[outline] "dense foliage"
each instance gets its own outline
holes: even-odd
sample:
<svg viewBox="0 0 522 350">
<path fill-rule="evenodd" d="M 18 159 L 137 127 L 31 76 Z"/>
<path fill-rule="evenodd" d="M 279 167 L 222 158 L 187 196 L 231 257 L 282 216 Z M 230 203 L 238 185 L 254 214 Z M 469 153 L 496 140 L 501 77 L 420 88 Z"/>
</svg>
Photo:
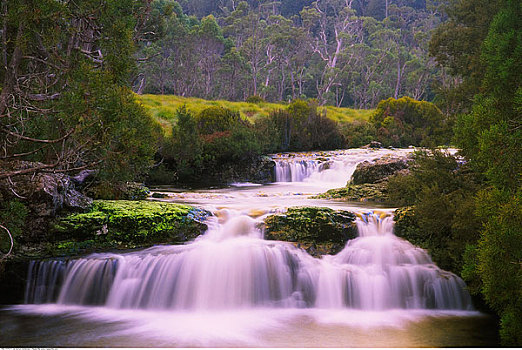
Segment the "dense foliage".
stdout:
<svg viewBox="0 0 522 350">
<path fill-rule="evenodd" d="M 403 206 L 413 206 L 406 210 L 399 210 L 396 214 L 396 234 L 407 239 L 411 242 L 427 249 L 435 262 L 442 268 L 460 273 L 463 267 L 462 255 L 467 245 L 477 241 L 480 223 L 474 215 L 475 207 L 474 197 L 479 185 L 479 180 L 466 163 L 452 155 L 437 150 L 429 153 L 423 152 L 415 154 L 413 163 L 410 167 L 410 175 L 398 175 L 390 179 L 388 185 L 388 194 L 390 201 Z"/>
<path fill-rule="evenodd" d="M 432 48 L 440 49 L 436 56 L 461 82 L 452 91 L 453 101 L 448 98 L 446 103 L 460 103 L 458 110 L 466 112 L 456 116 L 455 141 L 461 149 L 462 161 L 436 153 L 431 156 L 420 156 L 411 175 L 390 180 L 389 194 L 391 198 L 414 207 L 396 212 L 397 233 L 429 249 L 439 265 L 461 272 L 473 294 L 482 296 L 487 304 L 500 316 L 500 333 L 503 345 L 522 345 L 522 236 L 521 178 L 522 174 L 521 141 L 521 82 L 522 32 L 521 27 L 522 3 L 509 0 L 489 2 L 478 0 L 457 0 L 449 8 L 450 22 L 440 27 L 432 41 Z M 468 102 L 474 93 L 473 103 Z"/>
<path fill-rule="evenodd" d="M 177 178 L 169 180 L 194 183 L 213 172 L 218 172 L 228 166 L 236 164 L 247 164 L 263 154 L 289 150 L 298 151 L 339 148 L 343 146 L 343 138 L 338 129 L 337 123 L 326 117 L 324 113 L 319 112 L 316 102 L 297 100 L 288 105 L 286 109 L 273 111 L 266 117 L 260 117 L 253 123 L 241 117 L 239 113 L 223 107 L 209 107 L 195 114 L 183 106 L 178 109 L 172 123 L 172 134 L 165 137 L 160 153 L 164 166 L 154 171 L 151 180 L 158 182 L 169 179 L 167 175 L 168 171 L 175 172 Z"/>
<path fill-rule="evenodd" d="M 489 305 L 501 316 L 501 337 L 505 345 L 522 345 L 522 339 L 522 236 L 522 152 L 522 132 L 521 105 L 522 89 L 521 84 L 522 58 L 522 4 L 517 1 L 506 0 L 500 2 L 500 9 L 493 19 L 482 48 L 481 60 L 485 69 L 481 95 L 476 96 L 471 113 L 460 116 L 457 122 L 457 140 L 474 168 L 485 175 L 488 181 L 488 187 L 481 190 L 476 202 L 478 214 L 484 221 L 479 242 L 474 246 L 475 254 L 470 254 L 467 268 L 470 273 L 481 286 L 481 291 Z"/>
<path fill-rule="evenodd" d="M 370 118 L 370 122 L 377 131 L 377 139 L 386 146 L 406 147 L 410 145 L 418 145 L 426 147 L 433 147 L 441 145 L 447 145 L 451 138 L 451 128 L 448 122 L 442 113 L 434 104 L 423 101 L 416 101 L 408 97 L 403 97 L 399 99 L 390 98 L 379 103 L 376 110 Z"/>
<path fill-rule="evenodd" d="M 317 104 L 313 101 L 308 101 L 296 100 L 289 105 L 286 110 L 281 110 L 271 113 L 266 123 L 272 127 L 272 132 L 275 136 L 276 140 L 276 147 L 272 151 L 283 151 L 290 150 L 295 151 L 316 150 L 320 149 L 325 150 L 339 148 L 343 146 L 343 140 L 336 123 L 327 117 L 325 112 L 319 112 Z"/>
<path fill-rule="evenodd" d="M 176 111 L 176 117 L 173 121 L 172 133 L 165 138 L 160 154 L 167 170 L 158 169 L 162 171 L 176 173 L 175 178 L 170 178 L 171 183 L 177 181 L 193 183 L 201 179 L 204 175 L 215 172 L 231 163 L 235 164 L 248 161 L 261 155 L 261 149 L 251 123 L 241 118 L 239 113 L 220 107 L 209 107 L 194 116 L 184 105 Z M 162 182 L 155 171 L 152 177 L 156 177 L 156 181 Z"/>
<path fill-rule="evenodd" d="M 0 75 L 1 88 L 0 99 L 0 146 L 2 150 L 1 160 L 15 159 L 37 162 L 33 167 L 0 169 L 0 178 L 43 171 L 69 172 L 89 168 L 98 170 L 98 176 L 110 179 L 129 179 L 145 171 L 150 164 L 155 148 L 157 130 L 154 122 L 136 102 L 133 93 L 126 85 L 135 66 L 133 55 L 147 17 L 148 3 L 142 0 L 61 2 L 48 0 L 40 1 L 2 1 L 1 31 L 2 35 Z"/>
</svg>

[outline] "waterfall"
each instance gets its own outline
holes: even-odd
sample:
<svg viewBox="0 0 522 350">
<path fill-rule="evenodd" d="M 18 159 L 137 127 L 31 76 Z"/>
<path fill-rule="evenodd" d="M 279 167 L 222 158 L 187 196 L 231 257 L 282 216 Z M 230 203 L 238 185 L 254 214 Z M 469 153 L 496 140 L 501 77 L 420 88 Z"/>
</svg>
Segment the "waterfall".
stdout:
<svg viewBox="0 0 522 350">
<path fill-rule="evenodd" d="M 352 149 L 350 150 L 342 150 L 314 153 L 284 153 L 271 156 L 275 163 L 275 174 L 276 182 L 298 182 L 327 183 L 334 187 L 344 186 L 350 179 L 358 163 L 392 155 L 406 155 L 413 150 L 396 150 L 380 149 L 376 150 L 366 149 Z"/>
<path fill-rule="evenodd" d="M 307 160 L 302 159 L 298 160 L 277 160 L 275 170 L 276 177 L 276 182 L 301 182 L 310 177 L 314 173 L 320 171 L 320 163 L 316 160 Z"/>
<path fill-rule="evenodd" d="M 339 307 L 346 306 L 366 310 L 401 309 L 451 309 L 468 310 L 472 309 L 471 299 L 464 283 L 458 276 L 442 270 L 435 265 L 426 251 L 393 234 L 393 218 L 379 213 L 365 213 L 356 219 L 359 237 L 348 242 L 344 249 L 336 255 L 324 257 L 328 262 L 335 266 L 343 266 L 337 270 L 334 280 L 345 281 L 342 292 L 333 297 L 328 284 L 321 284 L 318 293 L 317 305 L 322 306 Z"/>
<path fill-rule="evenodd" d="M 236 309 L 263 307 L 292 308 L 352 308 L 366 310 L 409 309 L 472 309 L 470 298 L 463 281 L 455 275 L 438 268 L 425 251 L 394 235 L 392 218 L 385 213 L 363 213 L 356 219 L 360 237 L 349 241 L 340 253 L 316 259 L 290 243 L 264 240 L 257 220 L 236 212 L 227 211 L 210 219 L 208 232 L 191 243 L 180 246 L 157 246 L 137 252 L 121 254 L 96 254 L 66 262 L 55 260 L 32 263 L 29 269 L 26 303 L 55 303 L 67 305 L 101 305 L 117 309 L 185 310 Z"/>
</svg>

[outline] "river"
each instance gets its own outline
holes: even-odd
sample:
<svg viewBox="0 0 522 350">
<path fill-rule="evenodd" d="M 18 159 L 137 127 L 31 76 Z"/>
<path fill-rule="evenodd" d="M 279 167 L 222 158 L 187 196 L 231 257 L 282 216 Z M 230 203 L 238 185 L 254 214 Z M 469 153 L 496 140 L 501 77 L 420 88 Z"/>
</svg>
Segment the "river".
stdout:
<svg viewBox="0 0 522 350">
<path fill-rule="evenodd" d="M 495 320 L 474 310 L 464 282 L 457 276 L 438 268 L 426 252 L 393 234 L 392 209 L 367 204 L 313 199 L 309 197 L 329 189 L 344 186 L 359 162 L 376 158 L 405 155 L 412 150 L 377 150 L 357 149 L 328 152 L 275 155 L 277 182 L 267 185 L 244 183 L 233 184 L 227 188 L 189 191 L 162 188 L 170 196 L 161 200 L 197 205 L 215 213 L 208 221 L 209 231 L 194 241 L 182 246 L 158 246 L 136 252 L 94 254 L 81 259 L 34 262 L 30 268 L 25 304 L 7 307 L 0 311 L 0 346 L 133 347 L 399 347 L 497 346 Z M 290 206 L 329 206 L 357 213 L 358 237 L 349 241 L 341 252 L 317 259 L 289 243 L 264 240 L 260 224 L 266 215 L 282 212 Z"/>
</svg>

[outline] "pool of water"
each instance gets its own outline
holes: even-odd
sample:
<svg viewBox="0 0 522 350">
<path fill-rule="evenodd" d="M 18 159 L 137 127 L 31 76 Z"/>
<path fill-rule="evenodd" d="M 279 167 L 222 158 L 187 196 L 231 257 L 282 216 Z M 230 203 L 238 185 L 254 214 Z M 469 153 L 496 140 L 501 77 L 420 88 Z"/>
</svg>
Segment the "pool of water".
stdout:
<svg viewBox="0 0 522 350">
<path fill-rule="evenodd" d="M 120 310 L 97 307 L 75 307 L 52 305 L 18 306 L 0 310 L 0 345 L 7 347 L 164 347 L 360 347 L 496 347 L 498 343 L 495 321 L 492 317 L 476 312 L 410 310 L 389 310 L 385 312 L 372 312 L 355 310 L 303 309 L 256 309 L 216 312 L 179 312 Z"/>
</svg>

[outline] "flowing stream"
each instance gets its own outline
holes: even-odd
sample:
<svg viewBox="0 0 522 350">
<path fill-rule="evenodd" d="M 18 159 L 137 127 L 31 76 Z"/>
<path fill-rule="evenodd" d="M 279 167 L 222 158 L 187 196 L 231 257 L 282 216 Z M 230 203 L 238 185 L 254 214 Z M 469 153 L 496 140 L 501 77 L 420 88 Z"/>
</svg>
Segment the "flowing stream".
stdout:
<svg viewBox="0 0 522 350">
<path fill-rule="evenodd" d="M 80 259 L 35 261 L 29 267 L 25 305 L 9 307 L 5 320 L 29 319 L 33 323 L 53 321 L 50 329 L 61 333 L 46 333 L 40 338 L 7 336 L 7 345 L 94 346 L 337 346 L 444 346 L 491 345 L 491 340 L 482 329 L 491 328 L 489 319 L 474 310 L 464 282 L 456 275 L 439 269 L 425 251 L 394 235 L 392 208 L 369 208 L 358 204 L 309 199 L 309 195 L 345 185 L 359 162 L 385 156 L 406 154 L 411 150 L 347 150 L 314 154 L 289 154 L 274 156 L 276 163 L 276 183 L 265 186 L 253 184 L 235 184 L 231 188 L 189 192 L 171 191 L 168 201 L 191 203 L 210 209 L 215 215 L 207 219 L 208 231 L 189 244 L 174 246 L 158 246 L 134 252 L 93 254 Z M 339 254 L 315 258 L 290 243 L 263 240 L 262 220 L 269 215 L 294 205 L 327 206 L 355 211 L 358 237 L 348 242 Z M 440 336 L 440 330 L 448 328 L 450 332 Z M 9 326 L 8 321 L 2 321 L 0 328 Z M 452 325 L 460 325 L 460 334 Z"/>
</svg>

